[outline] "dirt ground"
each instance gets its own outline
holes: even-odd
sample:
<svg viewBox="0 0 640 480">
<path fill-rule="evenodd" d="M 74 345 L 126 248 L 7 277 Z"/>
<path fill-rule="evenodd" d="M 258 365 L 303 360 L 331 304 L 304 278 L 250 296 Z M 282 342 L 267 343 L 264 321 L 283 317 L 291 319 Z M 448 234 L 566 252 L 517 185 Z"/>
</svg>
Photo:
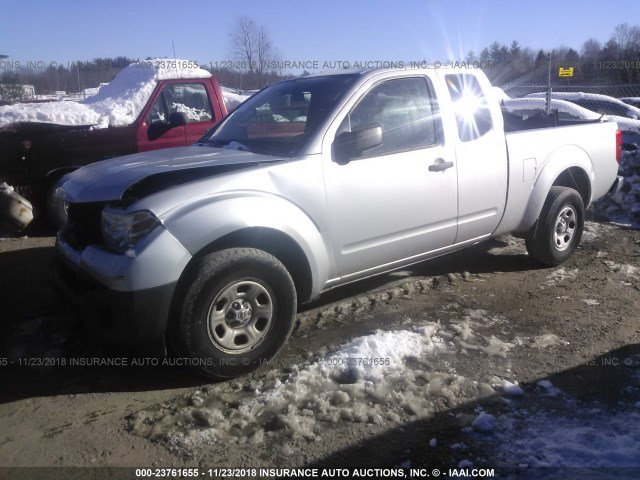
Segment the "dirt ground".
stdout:
<svg viewBox="0 0 640 480">
<path fill-rule="evenodd" d="M 172 366 L 63 366 L 64 359 L 131 356 L 137 353 L 116 349 L 84 335 L 78 317 L 58 298 L 49 273 L 55 245 L 52 237 L 0 239 L 0 289 L 2 296 L 0 363 L 0 464 L 4 467 L 167 467 L 233 468 L 286 467 L 384 467 L 405 466 L 448 469 L 467 459 L 477 466 L 500 467 L 493 443 L 481 441 L 468 426 L 480 408 L 498 416 L 512 400 L 528 407 L 553 400 L 535 394 L 539 380 L 547 380 L 577 402 L 595 402 L 602 408 L 614 410 L 636 402 L 640 346 L 640 232 L 590 220 L 578 251 L 564 266 L 544 269 L 531 263 L 520 240 L 505 236 L 462 252 L 329 292 L 313 304 L 302 307 L 294 334 L 276 362 L 240 379 L 212 384 L 184 368 Z M 197 395 L 240 395 L 257 385 L 285 381 L 294 366 L 302 368 L 348 340 L 380 330 L 410 329 L 411 325 L 437 321 L 443 333 L 473 312 L 484 312 L 482 317 L 501 320 L 474 325 L 483 336 L 511 346 L 506 354 L 493 355 L 480 348 L 466 348 L 442 360 L 448 373 L 489 384 L 494 378 L 516 380 L 525 394 L 512 398 L 497 389 L 492 392 L 475 391 L 433 406 L 427 415 L 399 414 L 398 421 L 315 421 L 315 436 L 288 435 L 285 427 L 264 428 L 273 434 L 258 442 L 234 440 L 172 444 L 171 435 L 143 428 L 158 419 L 168 418 Z M 13 470 L 0 469 L 1 478 L 26 478 L 33 468 Z M 175 421 L 167 432 L 183 426 Z M 241 403 L 227 402 L 227 409 Z"/>
</svg>

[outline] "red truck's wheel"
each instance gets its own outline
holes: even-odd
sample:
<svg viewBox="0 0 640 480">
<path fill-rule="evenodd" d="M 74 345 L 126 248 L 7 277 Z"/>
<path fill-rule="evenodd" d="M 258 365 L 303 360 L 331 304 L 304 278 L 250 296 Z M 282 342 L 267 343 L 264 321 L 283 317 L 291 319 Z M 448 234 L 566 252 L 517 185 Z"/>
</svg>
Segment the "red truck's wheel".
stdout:
<svg viewBox="0 0 640 480">
<path fill-rule="evenodd" d="M 292 278 L 282 263 L 272 255 L 258 249 L 239 248 L 224 250 L 208 255 L 201 260 L 183 301 L 175 330 L 169 339 L 174 345 L 178 353 L 190 357 L 195 368 L 209 377 L 229 378 L 244 374 L 273 358 L 285 343 L 291 332 L 296 312 L 296 291 Z"/>
<path fill-rule="evenodd" d="M 569 258 L 575 250 L 581 238 L 584 225 L 584 205 L 581 197 L 576 190 L 566 187 L 554 186 L 550 190 L 541 212 L 539 219 L 525 239 L 526 248 L 531 258 L 540 263 L 552 266 L 561 264 Z"/>
</svg>

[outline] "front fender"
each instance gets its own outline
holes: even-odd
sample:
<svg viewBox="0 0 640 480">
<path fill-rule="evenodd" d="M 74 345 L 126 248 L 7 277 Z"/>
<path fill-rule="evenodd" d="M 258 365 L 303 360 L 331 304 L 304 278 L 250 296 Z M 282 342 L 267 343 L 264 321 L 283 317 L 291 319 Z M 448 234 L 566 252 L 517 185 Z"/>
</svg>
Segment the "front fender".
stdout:
<svg viewBox="0 0 640 480">
<path fill-rule="evenodd" d="M 594 166 L 589 156 L 586 151 L 579 147 L 574 145 L 567 145 L 557 149 L 548 156 L 543 163 L 543 166 L 534 183 L 531 195 L 527 204 L 523 218 L 516 231 L 521 232 L 525 232 L 535 223 L 539 216 L 543 207 L 545 201 L 551 188 L 562 173 L 570 169 L 577 168 L 581 169 L 587 176 L 591 185 L 593 185 L 594 179 Z M 592 199 L 589 196 L 584 203 L 586 208 Z"/>
<path fill-rule="evenodd" d="M 298 206 L 278 196 L 254 192 L 234 192 L 212 198 L 202 199 L 197 203 L 189 203 L 169 212 L 161 219 L 164 225 L 185 247 L 193 256 L 216 240 L 233 233 L 250 228 L 265 228 L 275 230 L 286 234 L 298 244 L 306 257 L 312 275 L 311 296 L 319 295 L 330 274 L 330 256 L 327 250 L 319 228 L 310 217 Z"/>
</svg>

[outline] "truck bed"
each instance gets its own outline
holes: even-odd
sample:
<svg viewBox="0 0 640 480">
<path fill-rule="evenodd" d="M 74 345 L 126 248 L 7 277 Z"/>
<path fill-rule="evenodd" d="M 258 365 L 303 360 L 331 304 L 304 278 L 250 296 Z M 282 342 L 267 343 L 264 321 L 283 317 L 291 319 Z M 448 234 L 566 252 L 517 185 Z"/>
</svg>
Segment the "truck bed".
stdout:
<svg viewBox="0 0 640 480">
<path fill-rule="evenodd" d="M 527 130 L 546 128 L 553 128 L 563 126 L 571 126 L 589 124 L 602 122 L 598 119 L 591 120 L 587 119 L 563 119 L 558 116 L 557 112 L 553 111 L 548 115 L 539 114 L 535 114 L 526 118 L 520 116 L 509 112 L 503 108 L 502 113 L 504 121 L 504 128 L 505 132 L 513 132 Z"/>
<path fill-rule="evenodd" d="M 531 225 L 530 213 L 532 192 L 547 192 L 544 188 L 535 188 L 541 183 L 550 182 L 550 186 L 560 172 L 556 172 L 556 165 L 561 165 L 567 160 L 573 160 L 573 164 L 579 164 L 589 177 L 591 188 L 583 200 L 586 208 L 594 199 L 604 196 L 611 187 L 611 180 L 616 178 L 618 165 L 614 157 L 617 124 L 612 122 L 595 122 L 588 121 L 565 125 L 549 125 L 535 129 L 506 132 L 505 137 L 509 159 L 509 196 L 505 213 L 497 233 L 513 231 L 522 233 L 524 225 Z M 577 175 L 571 180 L 577 184 L 583 181 Z M 522 211 L 527 211 L 523 218 Z M 539 202 L 543 202 L 544 198 L 540 198 Z"/>
</svg>

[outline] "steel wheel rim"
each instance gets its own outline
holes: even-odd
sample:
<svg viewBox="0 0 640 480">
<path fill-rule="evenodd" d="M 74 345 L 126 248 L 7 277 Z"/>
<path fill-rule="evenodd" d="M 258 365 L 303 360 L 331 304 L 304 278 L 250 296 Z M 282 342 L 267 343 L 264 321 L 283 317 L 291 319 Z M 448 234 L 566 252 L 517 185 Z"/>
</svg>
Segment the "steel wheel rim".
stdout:
<svg viewBox="0 0 640 480">
<path fill-rule="evenodd" d="M 253 349 L 264 340 L 272 327 L 274 310 L 272 294 L 265 286 L 253 280 L 239 280 L 228 285 L 221 290 L 210 305 L 207 317 L 208 331 L 210 339 L 220 350 L 233 354 L 240 354 Z"/>
<path fill-rule="evenodd" d="M 553 238 L 555 248 L 559 251 L 563 251 L 569 248 L 576 234 L 578 220 L 576 210 L 570 206 L 565 206 L 560 212 L 556 220 Z"/>
</svg>

